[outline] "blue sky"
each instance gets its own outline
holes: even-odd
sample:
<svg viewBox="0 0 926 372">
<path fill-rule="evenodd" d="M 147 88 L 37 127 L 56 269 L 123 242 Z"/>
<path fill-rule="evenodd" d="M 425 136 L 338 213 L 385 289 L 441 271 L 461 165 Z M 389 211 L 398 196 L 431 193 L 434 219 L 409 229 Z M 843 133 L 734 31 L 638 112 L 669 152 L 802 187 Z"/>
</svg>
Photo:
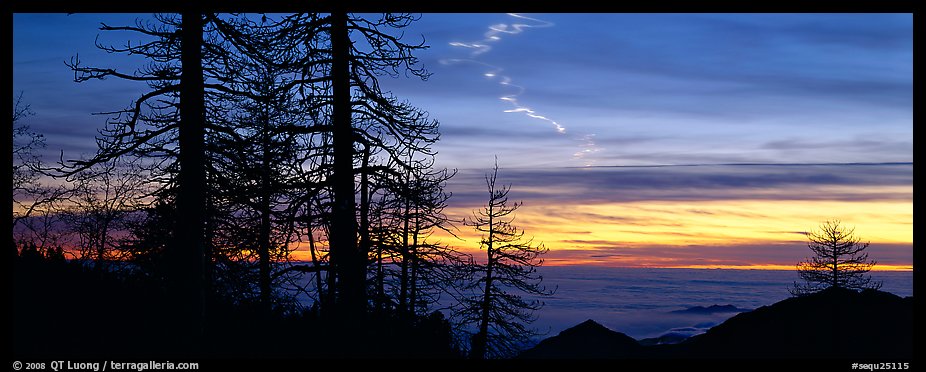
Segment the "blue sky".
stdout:
<svg viewBox="0 0 926 372">
<path fill-rule="evenodd" d="M 428 82 L 392 81 L 395 91 L 435 114 L 444 124 L 446 150 L 452 158 L 485 151 L 499 152 L 500 157 L 521 166 L 624 165 L 756 162 L 787 163 L 912 161 L 912 15 L 875 14 L 547 14 L 529 16 L 550 23 L 549 27 L 524 28 L 520 34 L 498 34 L 502 39 L 488 44 L 493 48 L 473 59 L 505 69 L 503 73 L 525 89 L 518 101 L 567 128 L 562 136 L 547 122 L 503 111 L 512 107 L 498 98 L 515 90 L 498 84 L 499 79 L 482 76 L 490 68 L 476 63 L 440 64 L 441 59 L 468 58 L 472 49 L 450 46 L 450 42 L 471 42 L 483 39 L 490 25 L 541 24 L 507 15 L 455 15 L 425 15 L 416 27 L 434 47 L 421 56 L 434 75 Z M 592 134 L 595 152 L 580 160 L 573 156 Z M 500 139 L 508 143 L 493 151 Z"/>
<path fill-rule="evenodd" d="M 441 123 L 437 165 L 462 170 L 448 187 L 455 194 L 447 213 L 460 219 L 481 203 L 483 173 L 499 158 L 501 182 L 513 185 L 512 198 L 524 201 L 522 227 L 547 241 L 553 255 L 577 262 L 619 253 L 635 262 L 684 266 L 700 262 L 791 265 L 806 254 L 800 234 L 826 218 L 840 218 L 871 239 L 881 261 L 897 265 L 912 264 L 913 58 L 912 14 L 425 14 L 404 32 L 411 43 L 423 36 L 430 48 L 417 54 L 432 75 L 429 80 L 383 78 L 380 85 L 425 110 Z M 122 44 L 125 34 L 97 32 L 100 21 L 113 25 L 132 23 L 136 14 L 15 14 L 14 19 L 14 94 L 22 93 L 37 115 L 26 122 L 47 137 L 48 153 L 72 158 L 95 151 L 93 137 L 106 119 L 90 113 L 122 109 L 146 87 L 113 79 L 77 84 L 63 62 L 78 54 L 85 65 L 131 68 L 143 61 L 105 55 L 93 46 L 98 33 L 102 43 Z M 614 225 L 655 226 L 665 222 L 665 230 L 642 232 Z M 768 243 L 787 244 L 789 250 L 756 249 Z M 678 239 L 681 230 L 692 236 L 692 241 Z M 767 165 L 703 166 L 746 163 Z"/>
<path fill-rule="evenodd" d="M 418 54 L 433 76 L 427 81 L 383 78 L 383 86 L 429 112 L 442 123 L 441 165 L 462 168 L 485 168 L 497 153 L 505 166 L 518 167 L 716 163 L 783 163 L 912 162 L 912 14 L 528 14 L 520 17 L 504 14 L 425 14 L 405 32 L 410 41 L 424 36 L 431 48 Z M 99 22 L 130 23 L 136 16 L 116 14 L 18 14 L 14 16 L 14 93 L 22 92 L 37 114 L 30 122 L 49 136 L 49 147 L 76 153 L 92 151 L 92 142 L 80 140 L 92 135 L 104 118 L 88 114 L 123 107 L 142 86 L 113 80 L 76 84 L 63 62 L 78 54 L 84 63 L 129 66 L 139 62 L 106 55 L 93 48 Z M 499 39 L 485 42 L 491 49 L 473 57 L 473 49 L 451 44 L 484 42 L 491 27 L 512 31 L 521 23 L 520 33 L 494 32 Z M 517 107 L 499 98 L 514 95 L 520 105 L 556 122 L 566 131 L 562 134 L 550 122 L 507 110 Z M 102 42 L 122 43 L 124 35 L 105 33 L 99 37 Z M 506 76 L 524 90 L 500 84 Z M 484 75 L 501 69 L 493 78 Z"/>
</svg>

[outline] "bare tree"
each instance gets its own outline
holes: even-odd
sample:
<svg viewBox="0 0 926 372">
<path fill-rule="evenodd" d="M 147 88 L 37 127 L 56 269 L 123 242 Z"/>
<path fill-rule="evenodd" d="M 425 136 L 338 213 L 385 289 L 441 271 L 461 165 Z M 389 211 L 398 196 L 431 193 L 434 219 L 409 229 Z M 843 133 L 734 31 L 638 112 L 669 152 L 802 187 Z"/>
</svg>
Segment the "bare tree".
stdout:
<svg viewBox="0 0 926 372">
<path fill-rule="evenodd" d="M 538 333 L 527 327 L 535 318 L 533 312 L 544 306 L 542 301 L 523 298 L 521 294 L 531 296 L 549 296 L 554 292 L 542 286 L 542 278 L 535 269 L 543 264 L 542 254 L 548 251 L 542 244 L 534 245 L 532 239 L 524 241 L 524 232 L 513 225 L 514 213 L 522 204 L 508 202 L 509 186 L 496 187 L 498 168 L 497 159 L 493 172 L 485 177 L 489 195 L 488 203 L 481 209 L 474 211 L 472 218 L 464 220 L 464 224 L 472 227 L 483 235 L 479 246 L 486 251 L 485 262 L 473 264 L 475 279 L 467 286 L 474 294 L 463 299 L 457 315 L 465 323 L 476 325 L 476 330 L 471 340 L 470 358 L 480 359 L 511 356 Z"/>
<path fill-rule="evenodd" d="M 79 173 L 73 181 L 67 205 L 63 206 L 61 212 L 62 218 L 68 229 L 77 236 L 78 258 L 92 261 L 95 269 L 102 272 L 108 269 L 108 262 L 127 258 L 122 246 L 123 240 L 129 235 L 127 231 L 132 214 L 147 205 L 149 180 L 143 167 L 135 163 L 127 163 L 117 158 L 109 162 L 98 164 Z"/>
<path fill-rule="evenodd" d="M 271 263 L 285 261 L 289 256 L 291 244 L 298 241 L 295 223 L 303 196 L 314 192 L 302 180 L 303 165 L 310 148 L 304 145 L 299 133 L 286 129 L 303 122 L 302 115 L 296 107 L 291 90 L 280 89 L 285 80 L 273 66 L 251 59 L 242 64 L 251 75 L 241 77 L 236 90 L 248 92 L 248 97 L 237 100 L 226 118 L 228 131 L 218 133 L 209 139 L 210 152 L 215 157 L 210 163 L 210 201 L 213 205 L 211 216 L 215 223 L 213 244 L 215 252 L 227 257 L 235 257 L 235 265 L 251 267 L 256 261 L 259 302 L 266 314 L 272 307 L 274 277 L 280 279 Z"/>
<path fill-rule="evenodd" d="M 174 228 L 177 212 L 173 194 L 169 190 L 159 190 L 153 201 L 137 211 L 138 217 L 129 219 L 124 222 L 128 235 L 122 242 L 121 249 L 126 259 L 131 262 L 141 275 L 160 282 L 166 282 L 168 279 L 170 267 L 164 263 L 165 253 L 174 240 Z"/>
<path fill-rule="evenodd" d="M 422 315 L 431 310 L 430 306 L 437 303 L 443 294 L 456 294 L 454 285 L 465 270 L 465 265 L 472 260 L 469 256 L 455 250 L 450 247 L 432 239 L 431 235 L 439 230 L 455 237 L 456 228 L 442 211 L 452 194 L 445 192 L 446 183 L 457 171 L 449 172 L 445 169 L 440 171 L 424 172 L 413 179 L 409 188 L 412 207 L 406 219 L 410 220 L 409 233 L 412 239 L 408 249 L 409 270 L 408 301 L 410 313 Z"/>
<path fill-rule="evenodd" d="M 175 183 L 177 187 L 178 220 L 175 226 L 175 243 L 168 251 L 174 270 L 173 290 L 184 313 L 181 318 L 190 322 L 185 331 L 189 331 L 194 344 L 201 337 L 204 312 L 204 284 L 207 280 L 204 260 L 205 240 L 205 167 L 204 140 L 207 128 L 205 107 L 208 84 L 215 90 L 222 90 L 219 85 L 204 83 L 209 74 L 221 70 L 224 51 L 203 43 L 206 26 L 202 13 L 187 10 L 182 14 L 156 14 L 154 22 L 137 20 L 133 26 L 111 26 L 103 24 L 101 30 L 130 32 L 141 38 L 140 42 L 127 42 L 124 46 L 96 45 L 102 50 L 114 54 L 137 55 L 147 59 L 148 64 L 130 73 L 111 68 L 85 67 L 76 55 L 67 65 L 74 71 L 76 82 L 112 77 L 147 84 L 150 89 L 136 99 L 124 109 L 103 114 L 110 115 L 106 128 L 100 131 L 97 155 L 85 161 L 61 162 L 60 173 L 70 176 L 90 167 L 127 155 L 160 159 L 158 170 L 154 175 L 166 184 Z"/>
<path fill-rule="evenodd" d="M 23 120 L 35 114 L 28 105 L 24 103 L 21 92 L 14 102 L 12 121 L 12 221 L 13 237 L 23 243 L 28 241 L 39 250 L 61 247 L 65 235 L 56 229 L 60 223 L 56 212 L 61 201 L 65 199 L 70 191 L 65 185 L 52 185 L 42 180 L 46 170 L 38 151 L 45 148 L 44 136 L 32 130 Z M 12 254 L 16 254 L 17 246 L 14 242 Z"/>
<path fill-rule="evenodd" d="M 408 170 L 404 173 L 378 180 L 373 190 L 378 198 L 371 202 L 374 219 L 370 224 L 370 261 L 374 275 L 372 285 L 377 312 L 393 307 L 401 318 L 411 319 L 413 315 L 426 315 L 442 294 L 452 293 L 462 267 L 469 260 L 467 256 L 433 239 L 432 234 L 438 231 L 443 231 L 454 237 L 456 228 L 443 212 L 450 194 L 445 191 L 446 182 L 454 175 L 456 171 L 440 170 L 428 170 L 433 159 L 423 158 L 407 162 L 422 167 Z"/>
<path fill-rule="evenodd" d="M 441 191 L 450 174 L 432 171 L 438 123 L 426 113 L 380 89 L 377 79 L 405 75 L 428 78 L 412 53 L 425 47 L 423 43 L 405 43 L 402 32 L 417 17 L 405 14 L 386 14 L 376 17 L 339 13 L 278 15 L 207 14 L 202 17 L 157 15 L 153 22 L 138 21 L 133 27 L 102 26 L 106 31 L 130 31 L 142 40 L 122 47 L 99 46 L 110 53 L 142 55 L 151 63 L 131 74 L 105 68 L 84 67 L 76 57 L 71 64 L 77 81 L 114 77 L 145 83 L 151 88 L 125 109 L 113 112 L 98 141 L 100 149 L 94 159 L 69 163 L 68 173 L 124 155 L 143 157 L 160 165 L 151 176 L 162 185 L 158 204 L 145 210 L 149 223 L 134 225 L 133 257 L 149 260 L 164 248 L 160 223 L 175 221 L 174 241 L 186 241 L 191 234 L 205 241 L 209 284 L 255 299 L 266 309 L 289 273 L 314 274 L 313 295 L 323 314 L 343 319 L 349 328 L 365 319 L 371 281 L 372 251 L 405 250 L 394 263 L 405 266 L 402 311 L 421 313 L 439 287 L 439 263 L 454 252 L 428 238 L 429 232 L 448 224 L 441 211 L 448 196 Z M 313 263 L 276 265 L 288 259 L 294 243 L 307 240 Z M 401 201 L 402 213 L 383 216 L 372 201 L 380 196 Z M 183 211 L 199 198 L 204 200 L 197 213 L 206 213 L 200 221 Z M 200 63 L 187 61 L 195 44 L 200 45 Z M 187 116 L 188 108 L 202 105 L 206 112 Z M 404 232 L 404 244 L 387 247 L 381 241 L 402 241 Z M 202 167 L 205 171 L 205 191 L 196 189 L 202 186 Z M 203 128 L 188 124 L 199 119 Z M 188 93 L 192 86 L 201 98 Z"/>
<path fill-rule="evenodd" d="M 301 130 L 315 133 L 318 146 L 312 161 L 318 171 L 312 177 L 323 182 L 313 196 L 319 199 L 319 203 L 303 203 L 307 206 L 319 205 L 318 213 L 312 213 L 313 226 L 327 233 L 330 269 L 326 281 L 328 302 L 338 306 L 336 313 L 345 319 L 356 320 L 367 310 L 367 273 L 370 248 L 370 218 L 371 182 L 402 173 L 414 167 L 401 158 L 409 149 L 428 154 L 434 153 L 428 146 L 437 140 L 437 122 L 429 119 L 427 114 L 381 90 L 377 80 L 383 76 L 399 77 L 400 73 L 427 79 L 428 73 L 419 66 L 413 52 L 425 48 L 424 44 L 411 44 L 402 40 L 401 30 L 417 18 L 407 14 L 384 14 L 379 17 L 369 17 L 336 12 L 328 14 L 307 13 L 283 16 L 277 23 L 277 39 L 285 42 L 276 44 L 276 63 L 283 69 L 290 69 L 297 77 L 289 85 L 300 94 L 302 108 L 313 121 L 313 125 Z M 360 207 L 357 206 L 357 174 L 360 178 Z"/>
<path fill-rule="evenodd" d="M 856 229 L 843 226 L 839 220 L 827 220 L 821 224 L 818 230 L 806 233 L 809 241 L 807 246 L 815 255 L 798 264 L 797 269 L 803 283 L 794 283 L 790 292 L 794 295 L 801 295 L 816 292 L 829 287 L 844 288 L 856 290 L 867 289 L 879 289 L 883 283 L 873 281 L 867 274 L 877 262 L 868 259 L 868 255 L 865 251 L 869 246 L 869 242 L 862 243 L 860 239 L 853 234 Z"/>
<path fill-rule="evenodd" d="M 40 160 L 35 151 L 44 147 L 44 139 L 41 134 L 31 131 L 27 124 L 22 123 L 23 119 L 35 115 L 30 106 L 22 101 L 23 94 L 21 92 L 14 102 L 12 121 L 13 157 L 13 171 L 12 186 L 14 205 L 17 194 L 26 192 L 38 181 L 39 175 L 37 171 L 40 167 Z M 14 210 L 14 225 L 19 219 L 28 216 L 27 210 L 17 214 Z"/>
</svg>

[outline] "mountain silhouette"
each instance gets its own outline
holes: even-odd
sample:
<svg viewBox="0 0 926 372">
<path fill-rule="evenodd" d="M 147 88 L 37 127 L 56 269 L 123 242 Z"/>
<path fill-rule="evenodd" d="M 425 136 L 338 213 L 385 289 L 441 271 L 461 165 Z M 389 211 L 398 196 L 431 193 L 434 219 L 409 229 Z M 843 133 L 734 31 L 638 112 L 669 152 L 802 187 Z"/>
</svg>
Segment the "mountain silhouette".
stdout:
<svg viewBox="0 0 926 372">
<path fill-rule="evenodd" d="M 642 346 L 634 339 L 622 333 L 613 331 L 590 319 L 580 324 L 561 332 L 557 335 L 544 340 L 534 347 L 521 353 L 518 358 L 532 359 L 545 358 L 593 359 L 604 358 L 625 358 L 640 354 Z"/>
<path fill-rule="evenodd" d="M 593 321 L 589 320 L 542 341 L 533 348 L 521 353 L 520 358 L 610 359 L 617 358 L 829 358 L 910 359 L 913 354 L 913 297 L 902 298 L 890 293 L 873 290 L 858 292 L 846 289 L 831 288 L 818 293 L 787 299 L 774 304 L 739 314 L 701 334 L 676 344 L 667 344 L 655 339 L 637 341 L 619 332 L 613 331 Z"/>
<path fill-rule="evenodd" d="M 818 293 L 784 300 L 769 306 L 765 306 L 750 312 L 740 313 L 717 326 L 676 346 L 675 352 L 687 357 L 796 358 L 911 358 L 913 354 L 913 297 L 902 298 L 890 293 L 873 290 L 858 292 L 848 289 L 830 288 Z"/>
</svg>

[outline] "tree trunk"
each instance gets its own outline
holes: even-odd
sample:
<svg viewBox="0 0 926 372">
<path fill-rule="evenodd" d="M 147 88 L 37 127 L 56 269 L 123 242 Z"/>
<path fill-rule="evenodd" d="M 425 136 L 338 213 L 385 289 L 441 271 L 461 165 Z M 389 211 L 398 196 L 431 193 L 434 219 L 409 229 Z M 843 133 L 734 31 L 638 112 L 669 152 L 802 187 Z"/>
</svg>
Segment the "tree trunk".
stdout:
<svg viewBox="0 0 926 372">
<path fill-rule="evenodd" d="M 384 284 L 383 248 L 382 240 L 377 246 L 376 267 L 376 278 L 377 298 L 376 309 L 381 315 L 385 309 L 386 298 Z"/>
<path fill-rule="evenodd" d="M 833 251 L 832 276 L 832 287 L 839 287 L 838 278 L 838 257 L 836 245 L 834 242 Z"/>
<path fill-rule="evenodd" d="M 480 318 L 478 334 L 474 337 L 473 348 L 470 357 L 476 359 L 486 359 L 488 336 L 488 328 L 490 319 L 491 299 L 491 290 L 493 283 L 493 275 L 494 263 L 493 254 L 494 232 L 495 228 L 494 223 L 494 210 L 493 206 L 494 200 L 490 198 L 488 215 L 489 219 L 489 226 L 487 246 L 486 281 L 485 280 L 484 296 L 481 308 L 482 313 Z M 490 189 L 490 195 L 494 196 L 494 190 Z"/>
<path fill-rule="evenodd" d="M 348 19 L 346 12 L 331 13 L 332 83 L 333 97 L 332 112 L 334 159 L 332 179 L 334 198 L 333 212 L 330 236 L 332 260 L 338 275 L 337 280 L 338 289 L 336 299 L 339 309 L 338 313 L 351 321 L 359 321 L 365 312 L 365 258 L 358 246 L 357 241 L 354 190 L 353 155 L 354 149 L 353 132 L 351 116 L 350 51 L 351 46 L 347 26 Z"/>
<path fill-rule="evenodd" d="M 370 227 L 370 211 L 369 188 L 369 175 L 368 170 L 370 153 L 368 145 L 364 145 L 361 166 L 360 203 L 360 224 L 359 229 L 360 241 L 359 248 L 360 254 L 364 259 L 371 248 Z M 360 264 L 364 265 L 364 276 L 366 268 L 366 262 L 365 260 Z"/>
<path fill-rule="evenodd" d="M 369 145 L 364 144 L 361 167 L 360 204 L 360 224 L 359 228 L 360 240 L 360 250 L 365 254 L 372 249 L 370 212 L 371 202 L 369 176 L 368 165 L 369 167 L 370 150 Z M 376 276 L 374 300 L 374 310 L 378 315 L 382 315 L 383 305 L 383 282 L 381 278 L 382 266 L 382 250 L 380 246 L 377 252 L 376 267 Z"/>
<path fill-rule="evenodd" d="M 405 316 L 408 308 L 407 298 L 408 294 L 409 262 L 409 243 L 408 239 L 409 235 L 410 213 L 410 200 L 411 196 L 409 193 L 407 174 L 404 181 L 405 185 L 403 188 L 404 208 L 402 216 L 403 221 L 401 255 L 401 264 L 400 287 L 399 302 L 400 316 Z"/>
<path fill-rule="evenodd" d="M 269 254 L 271 246 L 270 237 L 271 223 L 270 214 L 270 202 L 271 194 L 270 175 L 271 169 L 270 158 L 270 137 L 269 118 L 265 111 L 269 109 L 264 105 L 261 121 L 261 143 L 262 158 L 261 162 L 260 212 L 259 271 L 260 302 L 261 310 L 267 316 L 271 309 L 271 279 L 270 256 Z"/>
<path fill-rule="evenodd" d="M 108 215 L 107 217 L 104 217 L 103 225 L 101 229 L 102 235 L 101 233 L 100 240 L 97 255 L 97 260 L 95 268 L 99 273 L 103 273 L 104 269 L 105 252 L 109 225 Z"/>
<path fill-rule="evenodd" d="M 316 291 L 318 294 L 318 301 L 322 303 L 319 307 L 322 312 L 328 310 L 325 302 L 326 296 L 323 290 L 323 282 L 322 282 L 320 265 L 316 253 L 313 225 L 312 208 L 311 203 L 307 208 L 307 217 L 306 215 L 309 242 L 310 254 L 313 266 L 320 269 L 316 274 Z M 330 276 L 330 270 L 328 274 Z"/>
<path fill-rule="evenodd" d="M 179 306 L 188 325 L 185 331 L 195 347 L 202 336 L 205 306 L 203 289 L 204 277 L 204 212 L 205 182 L 204 133 L 204 92 L 201 50 L 203 35 L 203 22 L 202 13 L 186 11 L 182 15 L 181 38 L 181 57 L 182 69 L 180 98 L 179 157 L 180 172 L 178 184 L 179 188 L 178 201 L 178 223 L 176 227 L 176 240 L 173 248 L 176 266 L 173 291 L 178 295 Z"/>
<path fill-rule="evenodd" d="M 360 240 L 360 250 L 364 252 L 369 252 L 370 248 L 370 238 L 369 225 L 370 227 L 369 214 L 370 205 L 369 196 L 369 175 L 367 170 L 370 155 L 368 146 L 364 146 L 362 157 L 361 169 L 360 208 L 360 224 L 359 228 Z"/>
<path fill-rule="evenodd" d="M 420 225 L 418 205 L 416 204 L 414 210 L 414 222 L 412 230 L 412 244 L 410 248 L 410 253 L 409 257 L 411 261 L 410 270 L 411 271 L 410 278 L 409 301 L 409 314 L 415 314 L 415 307 L 418 300 L 417 295 L 418 288 L 417 284 L 418 278 L 418 267 L 419 259 L 417 250 L 418 244 L 418 236 L 420 232 Z"/>
</svg>

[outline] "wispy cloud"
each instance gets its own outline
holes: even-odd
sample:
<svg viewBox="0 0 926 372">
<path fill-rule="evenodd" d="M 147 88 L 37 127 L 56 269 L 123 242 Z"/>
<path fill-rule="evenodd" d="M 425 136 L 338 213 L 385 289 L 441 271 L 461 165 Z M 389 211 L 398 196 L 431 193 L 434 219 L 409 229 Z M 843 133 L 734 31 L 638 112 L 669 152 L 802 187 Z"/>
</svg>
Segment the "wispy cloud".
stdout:
<svg viewBox="0 0 926 372">
<path fill-rule="evenodd" d="M 825 219 L 839 218 L 856 227 L 860 236 L 880 247 L 871 252 L 885 265 L 909 265 L 912 261 L 912 220 L 913 176 L 912 163 L 887 163 L 883 164 L 751 164 L 523 169 L 501 168 L 498 181 L 512 187 L 509 198 L 525 202 L 517 215 L 516 224 L 551 249 L 546 259 L 553 264 L 597 264 L 615 266 L 717 266 L 792 265 L 807 255 L 805 230 L 812 229 Z M 451 185 L 452 197 L 447 212 L 454 218 L 463 216 L 486 201 L 481 172 L 470 169 L 461 171 Z M 473 240 L 471 232 L 464 231 L 462 235 Z"/>
<path fill-rule="evenodd" d="M 833 200 L 852 201 L 875 200 L 912 200 L 913 168 L 912 163 L 891 164 L 780 164 L 706 165 L 531 169 L 500 169 L 499 181 L 513 186 L 512 196 L 536 203 L 582 203 L 660 201 L 690 201 L 750 199 L 757 200 Z M 455 204 L 468 205 L 481 202 L 484 193 L 480 181 L 484 171 L 463 169 L 452 184 Z"/>
<path fill-rule="evenodd" d="M 641 267 L 690 266 L 735 266 L 776 265 L 788 267 L 794 265 L 801 259 L 811 254 L 805 243 L 799 242 L 782 243 L 713 245 L 665 246 L 655 244 L 644 247 L 624 247 L 614 242 L 597 246 L 593 249 L 562 249 L 548 252 L 546 260 L 554 264 L 567 264 L 579 262 L 588 265 Z M 880 264 L 888 266 L 912 265 L 912 248 L 911 244 L 880 243 L 871 245 L 868 251 L 871 257 L 876 257 Z"/>
</svg>

